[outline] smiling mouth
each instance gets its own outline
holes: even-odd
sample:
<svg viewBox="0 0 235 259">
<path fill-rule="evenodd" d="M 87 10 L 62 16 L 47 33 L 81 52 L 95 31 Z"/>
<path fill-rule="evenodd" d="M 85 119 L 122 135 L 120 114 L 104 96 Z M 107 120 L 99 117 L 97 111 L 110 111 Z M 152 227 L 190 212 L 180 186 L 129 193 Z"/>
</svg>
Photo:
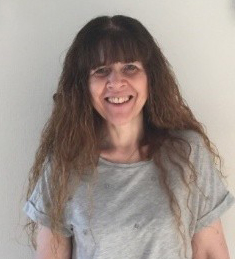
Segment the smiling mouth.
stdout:
<svg viewBox="0 0 235 259">
<path fill-rule="evenodd" d="M 105 99 L 108 103 L 112 104 L 119 105 L 129 102 L 133 97 L 134 96 L 130 95 L 126 97 L 118 97 L 120 98 L 116 97 L 117 98 L 113 97 L 106 97 Z"/>
</svg>

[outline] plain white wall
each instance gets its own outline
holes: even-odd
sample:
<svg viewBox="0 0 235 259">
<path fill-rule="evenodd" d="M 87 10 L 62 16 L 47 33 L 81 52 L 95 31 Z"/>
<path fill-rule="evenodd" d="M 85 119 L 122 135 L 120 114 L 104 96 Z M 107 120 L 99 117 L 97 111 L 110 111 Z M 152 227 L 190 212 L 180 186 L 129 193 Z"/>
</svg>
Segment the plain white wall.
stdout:
<svg viewBox="0 0 235 259">
<path fill-rule="evenodd" d="M 19 258 L 32 258 L 32 250 L 27 245 L 27 236 L 22 230 L 22 226 L 25 222 L 25 216 L 21 210 L 25 200 L 21 200 L 29 169 L 32 164 L 42 128 L 51 111 L 52 103 L 52 95 L 56 89 L 65 53 L 79 29 L 89 20 L 98 15 L 106 15 L 123 14 L 135 17 L 143 23 L 155 37 L 172 65 L 180 85 L 181 92 L 198 119 L 205 125 L 209 136 L 217 146 L 224 160 L 224 171 L 229 175 L 228 180 L 229 188 L 235 195 L 235 133 L 235 101 L 235 69 L 235 10 L 233 0 L 198 0 L 194 1 L 170 0 L 141 0 L 117 1 L 101 0 L 97 1 L 85 0 L 19 0 L 0 0 L 0 7 L 0 108 L 0 170 L 1 174 L 0 189 L 1 204 L 0 225 L 0 258 L 14 259 Z M 234 216 L 235 208 L 233 207 L 221 217 L 227 241 L 232 259 L 235 259 L 235 227 Z"/>
</svg>

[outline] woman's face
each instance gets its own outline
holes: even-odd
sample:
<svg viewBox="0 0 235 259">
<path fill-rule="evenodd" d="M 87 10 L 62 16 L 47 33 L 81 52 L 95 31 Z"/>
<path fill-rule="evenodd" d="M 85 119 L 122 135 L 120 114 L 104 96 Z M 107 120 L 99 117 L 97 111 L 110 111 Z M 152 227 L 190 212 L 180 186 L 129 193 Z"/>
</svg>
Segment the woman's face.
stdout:
<svg viewBox="0 0 235 259">
<path fill-rule="evenodd" d="M 97 111 L 107 122 L 119 126 L 128 123 L 142 115 L 142 109 L 147 99 L 148 92 L 147 79 L 146 73 L 141 62 L 137 61 L 136 62 L 126 63 L 117 62 L 110 65 L 105 65 L 94 69 L 90 71 L 89 82 L 89 88 L 92 98 L 92 102 L 94 107 Z"/>
</svg>

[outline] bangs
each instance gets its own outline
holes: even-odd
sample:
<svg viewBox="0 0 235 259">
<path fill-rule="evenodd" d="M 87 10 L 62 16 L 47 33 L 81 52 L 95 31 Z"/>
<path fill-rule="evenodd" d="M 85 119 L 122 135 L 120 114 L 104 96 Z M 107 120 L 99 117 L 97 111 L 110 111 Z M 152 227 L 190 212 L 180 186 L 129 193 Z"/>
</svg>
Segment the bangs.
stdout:
<svg viewBox="0 0 235 259">
<path fill-rule="evenodd" d="M 150 53 L 149 53 L 148 49 L 144 43 L 129 32 L 118 30 L 113 30 L 111 31 L 106 31 L 96 32 L 95 34 L 91 34 L 92 38 L 87 42 L 86 46 L 86 51 L 85 55 L 87 55 L 88 67 L 91 69 L 104 65 L 108 65 L 117 62 L 130 63 L 128 62 L 140 61 L 145 65 L 147 61 Z"/>
</svg>

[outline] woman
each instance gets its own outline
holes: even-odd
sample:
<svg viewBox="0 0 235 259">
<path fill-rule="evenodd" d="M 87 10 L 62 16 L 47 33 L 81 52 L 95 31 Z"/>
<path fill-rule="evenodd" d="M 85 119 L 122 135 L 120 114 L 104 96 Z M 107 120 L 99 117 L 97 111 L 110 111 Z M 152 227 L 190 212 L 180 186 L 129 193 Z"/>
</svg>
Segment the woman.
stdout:
<svg viewBox="0 0 235 259">
<path fill-rule="evenodd" d="M 55 258 L 56 251 L 59 258 L 111 258 L 160 259 L 195 258 L 199 259 L 210 258 L 229 258 L 221 223 L 219 218 L 234 202 L 234 197 L 226 190 L 214 162 L 220 158 L 213 148 L 201 125 L 184 102 L 179 92 L 177 84 L 168 62 L 146 28 L 138 20 L 125 16 L 117 15 L 112 17 L 105 16 L 96 18 L 87 23 L 78 33 L 67 54 L 57 92 L 54 96 L 54 107 L 52 115 L 44 129 L 42 137 L 30 175 L 27 199 L 24 210 L 30 218 L 29 226 L 32 231 L 32 241 L 36 251 L 37 258 Z M 33 240 L 37 231 L 37 241 Z"/>
</svg>

